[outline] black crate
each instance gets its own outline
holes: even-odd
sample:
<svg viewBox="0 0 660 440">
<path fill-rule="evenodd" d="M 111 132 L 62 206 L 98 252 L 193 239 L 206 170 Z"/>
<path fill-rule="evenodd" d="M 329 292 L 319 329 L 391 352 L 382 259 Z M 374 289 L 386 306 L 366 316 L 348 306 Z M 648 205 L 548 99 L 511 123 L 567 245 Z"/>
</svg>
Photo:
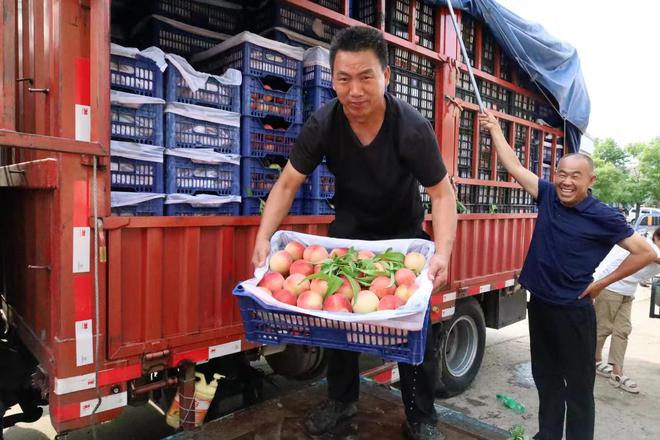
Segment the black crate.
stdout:
<svg viewBox="0 0 660 440">
<path fill-rule="evenodd" d="M 516 125 L 514 140 L 514 150 L 520 161 L 524 166 L 525 163 L 525 154 L 527 131 L 527 127 L 520 125 Z"/>
<path fill-rule="evenodd" d="M 404 70 L 417 75 L 430 79 L 435 79 L 436 73 L 436 62 L 429 58 L 418 55 L 418 54 L 403 48 L 396 46 L 390 46 L 388 55 L 389 59 L 389 65 L 393 68 Z"/>
<path fill-rule="evenodd" d="M 248 26 L 252 32 L 261 33 L 272 28 L 281 27 L 326 43 L 330 43 L 332 39 L 342 28 L 339 26 L 314 14 L 294 7 L 279 0 L 273 0 L 266 2 L 262 0 L 249 1 L 246 11 Z"/>
<path fill-rule="evenodd" d="M 344 0 L 311 0 L 312 2 L 320 5 L 332 10 L 342 13 L 344 12 Z"/>
<path fill-rule="evenodd" d="M 466 13 L 463 13 L 461 17 L 461 34 L 466 50 L 471 65 L 474 65 L 474 57 L 476 46 L 476 20 L 472 17 Z M 461 52 L 460 56 L 460 60 L 464 62 L 463 57 Z"/>
<path fill-rule="evenodd" d="M 394 0 L 386 2 L 385 20 L 385 31 L 407 40 L 409 38 L 408 31 L 408 27 L 410 7 L 410 0 Z M 418 1 L 416 8 L 416 21 L 415 32 L 417 36 L 416 44 L 434 50 L 435 40 L 435 21 L 436 7 Z M 381 17 L 378 13 L 377 0 L 353 0 L 351 3 L 351 17 L 371 26 L 378 27 Z"/>
<path fill-rule="evenodd" d="M 500 61 L 500 78 L 506 81 L 512 81 L 512 73 L 514 64 L 510 58 L 501 50 Z"/>
<path fill-rule="evenodd" d="M 462 178 L 469 178 L 472 176 L 473 150 L 473 133 L 475 113 L 471 111 L 463 111 L 461 114 L 460 120 L 458 142 L 458 175 Z"/>
<path fill-rule="evenodd" d="M 501 160 L 498 159 L 497 166 L 497 181 L 508 181 L 509 175 L 505 168 L 502 164 Z M 503 133 L 505 138 L 508 142 L 509 136 L 510 138 L 511 123 L 505 120 L 501 119 L 499 121 Z M 508 203 L 507 201 L 502 203 Z"/>
<path fill-rule="evenodd" d="M 533 120 L 534 112 L 534 99 L 528 96 L 515 92 L 514 91 L 511 106 L 511 114 L 519 118 L 527 120 Z"/>
<path fill-rule="evenodd" d="M 502 112 L 510 113 L 510 108 L 511 92 L 508 90 L 490 81 L 481 79 L 479 82 L 479 88 L 483 103 L 488 108 L 495 109 Z"/>
<path fill-rule="evenodd" d="M 481 70 L 492 75 L 495 73 L 495 53 L 496 43 L 492 34 L 484 27 L 481 28 L 483 29 L 482 36 L 482 49 Z"/>
<path fill-rule="evenodd" d="M 433 123 L 434 117 L 435 82 L 421 76 L 413 74 L 403 70 L 393 68 L 390 81 L 388 88 L 389 92 L 410 104 L 426 118 Z"/>
<path fill-rule="evenodd" d="M 491 180 L 492 160 L 492 140 L 488 131 L 480 129 L 479 144 L 478 179 Z"/>
<path fill-rule="evenodd" d="M 473 86 L 472 86 L 469 75 L 466 71 L 460 70 L 457 76 L 456 92 L 456 97 L 466 102 L 472 103 L 476 103 L 476 97 Z M 477 83 L 477 86 L 479 86 L 479 79 L 475 79 Z"/>
</svg>

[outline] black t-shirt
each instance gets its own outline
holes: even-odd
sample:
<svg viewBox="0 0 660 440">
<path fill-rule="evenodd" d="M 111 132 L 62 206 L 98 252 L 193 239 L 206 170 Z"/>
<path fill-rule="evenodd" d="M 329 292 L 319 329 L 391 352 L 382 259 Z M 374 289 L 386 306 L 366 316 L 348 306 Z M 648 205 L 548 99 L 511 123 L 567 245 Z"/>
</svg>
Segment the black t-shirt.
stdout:
<svg viewBox="0 0 660 440">
<path fill-rule="evenodd" d="M 373 240 L 399 238 L 411 238 L 420 236 L 424 212 L 420 198 L 418 182 L 427 187 L 435 185 L 445 177 L 446 169 L 443 163 L 435 134 L 429 122 L 409 104 L 386 93 L 386 111 L 384 121 L 377 135 L 369 145 L 363 146 L 351 128 L 337 99 L 332 100 L 312 115 L 303 127 L 289 158 L 291 164 L 299 173 L 309 175 L 325 157 L 329 169 L 335 176 L 335 194 L 334 201 L 336 217 L 328 232 L 330 236 L 345 238 Z"/>
</svg>

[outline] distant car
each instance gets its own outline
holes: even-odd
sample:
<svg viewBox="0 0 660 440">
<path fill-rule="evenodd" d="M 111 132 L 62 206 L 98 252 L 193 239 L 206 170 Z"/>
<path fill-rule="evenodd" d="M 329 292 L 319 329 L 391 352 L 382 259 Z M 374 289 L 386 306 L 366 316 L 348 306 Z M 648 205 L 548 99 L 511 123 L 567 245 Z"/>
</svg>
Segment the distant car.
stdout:
<svg viewBox="0 0 660 440">
<path fill-rule="evenodd" d="M 656 209 L 654 211 L 646 214 L 642 214 L 635 222 L 633 226 L 634 230 L 639 233 L 643 236 L 650 238 L 653 233 L 658 226 L 660 226 L 660 210 Z"/>
<path fill-rule="evenodd" d="M 641 217 L 647 214 L 654 213 L 658 215 L 660 215 L 660 208 L 648 207 L 641 207 L 640 210 L 640 217 Z M 628 214 L 627 219 L 628 223 L 632 223 L 635 222 L 636 218 L 636 211 L 633 207 Z"/>
</svg>

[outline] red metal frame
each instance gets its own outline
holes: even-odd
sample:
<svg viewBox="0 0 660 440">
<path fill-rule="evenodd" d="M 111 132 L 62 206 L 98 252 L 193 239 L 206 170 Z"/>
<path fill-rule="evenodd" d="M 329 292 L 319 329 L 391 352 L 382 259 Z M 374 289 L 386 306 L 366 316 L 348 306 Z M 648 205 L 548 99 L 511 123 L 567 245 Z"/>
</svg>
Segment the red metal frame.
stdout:
<svg viewBox="0 0 660 440">
<path fill-rule="evenodd" d="M 2 171 L 14 171 L 0 186 L 22 187 L 3 199 L 15 214 L 3 220 L 1 233 L 15 251 L 15 270 L 8 284 L 12 291 L 26 296 L 10 296 L 11 319 L 23 339 L 53 380 L 83 377 L 94 373 L 94 365 L 76 366 L 75 316 L 91 312 L 94 305 L 90 282 L 91 274 L 72 274 L 73 245 L 70 231 L 76 226 L 92 227 L 92 164 L 97 163 L 98 214 L 102 219 L 108 246 L 108 262 L 99 261 L 100 358 L 99 390 L 106 396 L 127 391 L 127 381 L 141 376 L 144 355 L 166 351 L 167 366 L 174 367 L 184 360 L 199 361 L 209 359 L 209 346 L 241 340 L 243 350 L 254 347 L 244 340 L 240 317 L 230 289 L 240 280 L 251 276 L 250 255 L 260 217 L 127 218 L 110 216 L 109 172 L 106 166 L 109 141 L 109 1 L 50 0 L 43 2 L 23 0 L 20 17 L 12 0 L 1 2 L 4 26 L 0 38 L 3 43 L 0 127 L 0 146 L 6 146 L 0 159 L 10 161 Z M 456 299 L 487 289 L 497 289 L 515 280 L 529 243 L 536 215 L 532 214 L 459 214 L 456 247 L 450 263 L 450 286 L 432 297 L 432 320 L 450 319 Z M 436 78 L 436 131 L 447 168 L 455 174 L 458 123 L 453 104 L 444 98 L 455 96 L 458 48 L 455 32 L 445 9 L 436 14 L 436 52 L 416 45 L 414 19 L 409 25 L 409 41 L 387 34 L 388 41 L 441 63 Z M 94 388 L 56 395 L 52 382 L 50 401 L 54 427 L 60 431 L 89 425 L 89 417 L 79 417 L 80 403 L 97 397 Z M 89 102 L 92 114 L 91 142 L 75 141 L 75 108 L 80 71 L 75 69 L 81 60 L 90 66 Z M 281 228 L 321 235 L 325 234 L 332 217 L 287 217 Z M 342 25 L 365 24 L 305 0 L 287 0 L 291 4 Z M 497 112 L 498 116 L 513 123 L 526 126 L 526 164 L 530 163 L 531 129 L 553 134 L 553 164 L 557 137 L 563 132 Z M 519 188 L 517 183 L 455 178 L 458 184 Z M 477 70 L 477 76 L 529 96 L 535 94 Z M 28 93 L 26 83 L 16 83 L 16 77 L 32 77 L 34 86 L 50 88 L 48 95 Z M 97 423 L 117 417 L 121 408 L 98 413 Z M 26 269 L 28 265 L 50 267 L 50 271 Z M 474 104 L 458 102 L 469 111 L 479 110 Z M 177 318 L 168 324 L 164 318 L 168 313 Z M 423 228 L 432 233 L 428 215 Z M 410 4 L 412 18 L 417 4 L 414 0 Z M 21 34 L 17 32 L 16 20 L 21 20 Z M 538 161 L 542 165 L 543 137 Z M 378 2 L 381 13 L 384 9 L 384 0 Z M 177 290 L 187 301 L 178 300 Z M 478 129 L 474 147 L 478 149 Z"/>
</svg>

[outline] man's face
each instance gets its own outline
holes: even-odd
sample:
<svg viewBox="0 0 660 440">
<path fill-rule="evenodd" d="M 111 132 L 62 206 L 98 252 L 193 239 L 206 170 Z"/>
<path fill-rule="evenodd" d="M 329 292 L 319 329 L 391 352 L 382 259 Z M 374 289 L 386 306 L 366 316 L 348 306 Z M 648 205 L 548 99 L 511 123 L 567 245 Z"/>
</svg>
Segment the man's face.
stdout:
<svg viewBox="0 0 660 440">
<path fill-rule="evenodd" d="M 570 207 L 577 205 L 588 196 L 588 190 L 596 178 L 587 160 L 578 156 L 570 156 L 561 160 L 554 180 L 554 184 L 560 201 L 563 205 Z"/>
<path fill-rule="evenodd" d="M 343 105 L 344 112 L 349 119 L 362 119 L 370 116 L 381 106 L 384 94 L 390 78 L 390 70 L 388 66 L 383 70 L 375 52 L 371 50 L 353 52 L 340 50 L 336 53 L 334 62 L 332 79 L 333 87 L 337 94 L 338 100 Z"/>
</svg>

